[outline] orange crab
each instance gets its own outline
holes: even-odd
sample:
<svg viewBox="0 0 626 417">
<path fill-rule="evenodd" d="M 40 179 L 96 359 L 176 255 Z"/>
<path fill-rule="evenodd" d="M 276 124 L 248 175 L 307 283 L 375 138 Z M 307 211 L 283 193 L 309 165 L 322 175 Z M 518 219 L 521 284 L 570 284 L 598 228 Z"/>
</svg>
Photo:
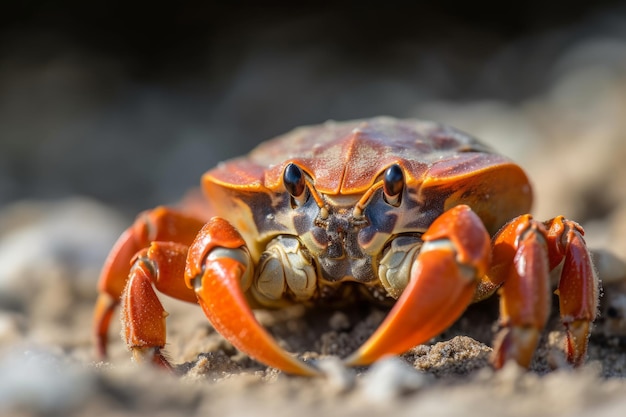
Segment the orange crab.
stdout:
<svg viewBox="0 0 626 417">
<path fill-rule="evenodd" d="M 549 314 L 551 302 L 550 270 L 561 267 L 557 291 L 560 301 L 560 315 L 566 330 L 566 356 L 574 366 L 584 362 L 590 329 L 598 308 L 598 280 L 583 237 L 583 229 L 576 223 L 560 216 L 545 222 L 535 220 L 528 214 L 532 198 L 528 177 L 519 166 L 456 129 L 431 122 L 383 118 L 303 127 L 260 145 L 248 155 L 219 164 L 202 177 L 202 188 L 211 208 L 202 213 L 160 207 L 143 213 L 115 244 L 103 268 L 93 320 L 99 354 L 106 355 L 107 332 L 114 309 L 121 302 L 124 339 L 137 359 L 172 367 L 161 352 L 166 342 L 166 314 L 155 291 L 200 305 L 213 327 L 238 349 L 261 362 L 292 374 L 319 375 L 316 367 L 283 350 L 254 317 L 252 308 L 275 308 L 294 303 L 321 303 L 342 297 L 348 291 L 359 291 L 374 299 L 397 300 L 383 323 L 357 351 L 343 361 L 347 366 L 367 365 L 388 354 L 399 354 L 438 335 L 457 320 L 469 304 L 500 293 L 500 331 L 495 340 L 493 363 L 498 368 L 511 359 L 528 368 Z"/>
</svg>

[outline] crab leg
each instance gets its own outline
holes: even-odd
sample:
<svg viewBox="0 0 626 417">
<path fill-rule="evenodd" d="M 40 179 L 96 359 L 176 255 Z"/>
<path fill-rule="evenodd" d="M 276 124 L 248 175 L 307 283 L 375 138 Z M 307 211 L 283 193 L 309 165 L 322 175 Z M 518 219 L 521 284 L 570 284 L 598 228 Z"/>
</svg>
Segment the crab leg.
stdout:
<svg viewBox="0 0 626 417">
<path fill-rule="evenodd" d="M 568 361 L 577 366 L 581 364 L 585 358 L 590 330 L 590 325 L 595 319 L 598 309 L 599 287 L 598 278 L 593 267 L 590 254 L 583 238 L 584 232 L 581 226 L 574 222 L 559 216 L 545 223 L 548 230 L 548 242 L 550 266 L 551 269 L 563 262 L 561 275 L 558 286 L 559 304 L 561 320 L 567 330 L 566 351 Z"/>
<path fill-rule="evenodd" d="M 410 281 L 395 305 L 379 328 L 356 352 L 346 359 L 346 364 L 352 366 L 370 364 L 386 354 L 400 354 L 418 344 L 423 343 L 440 333 L 456 321 L 473 299 L 478 279 L 486 273 L 490 258 L 490 238 L 480 219 L 468 206 L 459 205 L 446 212 L 433 222 L 422 238 L 425 242 L 412 267 Z"/>
<path fill-rule="evenodd" d="M 159 207 L 140 214 L 134 224 L 121 235 L 106 259 L 98 285 L 99 294 L 94 311 L 93 319 L 94 337 L 96 341 L 97 353 L 102 357 L 106 356 L 106 349 L 108 337 L 108 330 L 112 315 L 119 302 L 128 280 L 131 263 L 138 251 L 149 246 L 151 241 L 173 241 L 188 245 L 192 242 L 197 232 L 205 222 L 164 207 Z"/>
<path fill-rule="evenodd" d="M 318 371 L 295 358 L 281 348 L 268 332 L 259 324 L 247 302 L 242 287 L 246 288 L 251 283 L 252 269 L 250 257 L 245 246 L 245 242 L 231 224 L 220 218 L 213 218 L 202 229 L 190 248 L 185 276 L 188 287 L 194 288 L 200 304 L 205 314 L 216 330 L 238 349 L 259 361 L 289 373 L 310 376 L 319 375 Z"/>
<path fill-rule="evenodd" d="M 529 366 L 536 348 L 540 335 L 546 324 L 550 311 L 550 283 L 546 233 L 542 224 L 532 219 L 531 215 L 523 215 L 506 224 L 494 238 L 492 263 L 489 275 L 492 281 L 504 283 L 499 290 L 500 298 L 500 323 L 502 329 L 496 338 L 492 360 L 496 368 L 500 368 L 511 358 L 524 367 Z"/>
<path fill-rule="evenodd" d="M 98 356 L 104 358 L 106 355 L 108 340 L 108 331 L 113 313 L 119 302 L 127 280 L 130 266 L 130 260 L 138 251 L 142 247 L 132 227 L 124 232 L 118 239 L 115 245 L 108 256 L 100 276 L 98 287 L 98 295 L 94 309 L 93 320 L 94 338 Z"/>
<path fill-rule="evenodd" d="M 493 260 L 489 275 L 492 280 L 504 282 L 500 290 L 501 330 L 495 342 L 493 360 L 495 367 L 499 368 L 511 358 L 524 367 L 529 366 L 542 330 L 545 326 L 550 312 L 550 280 L 549 271 L 563 263 L 558 289 L 561 319 L 567 331 L 566 350 L 568 361 L 576 366 L 581 364 L 586 354 L 590 323 L 595 319 L 598 296 L 598 280 L 593 268 L 589 252 L 584 244 L 582 228 L 574 222 L 558 217 L 545 223 L 536 222 L 530 215 L 520 216 L 504 226 L 494 239 Z"/>
<path fill-rule="evenodd" d="M 187 288 L 184 282 L 183 277 L 188 246 L 171 242 L 153 242 L 149 249 L 142 250 L 135 258 L 126 287 L 122 296 L 122 312 L 123 334 L 127 345 L 132 351 L 136 361 L 149 361 L 170 369 L 170 365 L 161 353 L 166 341 L 166 330 L 165 319 L 168 315 L 161 304 L 155 292 L 155 287 L 161 292 L 186 301 L 194 302 L 196 298 L 194 292 Z"/>
</svg>

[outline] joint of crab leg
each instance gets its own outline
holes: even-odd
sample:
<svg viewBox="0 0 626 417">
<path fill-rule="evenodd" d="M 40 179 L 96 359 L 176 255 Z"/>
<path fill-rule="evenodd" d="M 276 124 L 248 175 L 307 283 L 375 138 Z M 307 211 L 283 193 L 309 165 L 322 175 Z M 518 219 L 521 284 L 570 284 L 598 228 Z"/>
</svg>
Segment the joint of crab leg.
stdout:
<svg viewBox="0 0 626 417">
<path fill-rule="evenodd" d="M 216 247 L 208 254 L 207 259 L 208 262 L 214 262 L 224 258 L 232 259 L 246 266 L 243 273 L 241 275 L 240 284 L 243 293 L 251 287 L 253 280 L 253 275 L 252 268 L 247 267 L 250 263 L 250 254 L 243 248 L 232 249 Z M 200 281 L 196 278 L 193 282 L 194 290 L 196 290 Z"/>
<path fill-rule="evenodd" d="M 416 345 L 427 341 L 449 327 L 464 311 L 473 298 L 478 278 L 489 265 L 490 238 L 478 216 L 466 206 L 462 205 L 451 209 L 436 220 L 422 237 L 425 242 L 411 268 L 408 285 L 384 321 L 373 335 L 353 354 L 344 361 L 350 366 L 370 364 L 386 354 L 400 354 Z M 463 235 L 469 235 L 472 239 L 463 239 Z M 462 242 L 471 242 L 471 248 L 467 245 Z"/>
<path fill-rule="evenodd" d="M 188 262 L 185 278 L 189 285 L 194 288 L 200 305 L 209 320 L 216 330 L 238 349 L 261 362 L 289 373 L 309 376 L 320 375 L 318 371 L 295 358 L 281 348 L 268 332 L 257 322 L 241 288 L 242 279 L 251 267 L 252 263 L 245 246 L 235 246 L 238 242 L 244 243 L 238 232 L 225 220 L 215 217 L 201 230 L 189 251 L 191 257 Z M 219 239 L 224 245 L 215 245 Z"/>
</svg>

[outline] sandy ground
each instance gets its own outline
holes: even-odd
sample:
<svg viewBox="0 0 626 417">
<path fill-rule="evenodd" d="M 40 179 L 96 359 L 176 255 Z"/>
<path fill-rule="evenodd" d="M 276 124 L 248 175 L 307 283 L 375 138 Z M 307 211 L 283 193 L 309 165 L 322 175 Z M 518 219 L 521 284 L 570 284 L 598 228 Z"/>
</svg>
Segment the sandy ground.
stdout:
<svg viewBox="0 0 626 417">
<path fill-rule="evenodd" d="M 532 179 L 537 200 L 533 212 L 541 220 L 561 213 L 582 223 L 603 281 L 602 309 L 590 341 L 588 362 L 579 369 L 571 369 L 564 361 L 562 351 L 563 333 L 557 318 L 551 320 L 529 372 L 510 365 L 495 373 L 488 363 L 497 320 L 497 299 L 471 307 L 453 327 L 427 344 L 418 346 L 400 357 L 385 359 L 368 369 L 344 370 L 335 359 L 352 351 L 381 322 L 385 312 L 369 305 L 341 311 L 309 311 L 297 308 L 275 313 L 259 312 L 259 318 L 285 347 L 308 360 L 318 360 L 328 377 L 315 379 L 291 377 L 267 368 L 236 351 L 214 331 L 196 306 L 164 299 L 169 312 L 167 353 L 176 366 L 177 376 L 134 364 L 119 337 L 120 323 L 113 323 L 110 357 L 104 362 L 96 361 L 91 339 L 91 314 L 96 294 L 96 282 L 104 257 L 118 235 L 131 221 L 117 209 L 85 197 L 18 201 L 0 207 L 0 414 L 23 416 L 118 416 L 141 415 L 164 416 L 269 416 L 368 415 L 561 416 L 623 416 L 626 405 L 626 269 L 621 259 L 626 259 L 626 117 L 626 40 L 577 37 L 568 52 L 539 72 L 552 74 L 552 80 L 535 96 L 517 102 L 416 100 L 401 86 L 394 89 L 393 79 L 372 86 L 389 92 L 386 96 L 404 110 L 402 116 L 441 120 L 471 133 L 520 163 Z M 95 184 L 113 192 L 137 171 L 120 169 Z M 42 147 L 39 163 L 50 160 L 50 165 L 33 164 L 53 172 L 55 159 L 66 151 Z M 63 165 L 73 177 L 92 166 Z M 157 150 L 138 144 L 134 150 L 156 158 Z M 134 166 L 130 150 L 114 164 Z M 31 126 L 38 136 L 48 130 L 45 121 Z M 97 126 L 107 140 L 119 136 Z M 245 98 L 251 84 L 243 83 L 239 90 Z M 17 103 L 22 94 L 17 87 L 10 99 Z M 159 186 L 167 189 L 167 175 L 161 175 Z M 101 148 L 95 147 L 88 152 L 100 157 Z M 256 68 L 241 76 L 261 74 Z M 182 159 L 174 154 L 169 165 Z M 234 108 L 241 103 L 234 94 Z M 83 136 L 84 130 L 68 130 Z"/>
</svg>

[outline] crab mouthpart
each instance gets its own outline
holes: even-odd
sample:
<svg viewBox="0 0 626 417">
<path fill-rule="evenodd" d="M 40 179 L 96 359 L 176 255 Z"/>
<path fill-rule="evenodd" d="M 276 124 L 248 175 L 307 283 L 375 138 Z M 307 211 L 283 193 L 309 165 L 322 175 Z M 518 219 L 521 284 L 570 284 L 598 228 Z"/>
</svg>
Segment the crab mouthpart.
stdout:
<svg viewBox="0 0 626 417">
<path fill-rule="evenodd" d="M 366 283 L 374 281 L 377 277 L 372 256 L 364 252 L 359 243 L 358 234 L 368 223 L 366 219 L 357 219 L 353 217 L 352 209 L 341 208 L 332 211 L 325 220 L 316 219 L 316 241 L 325 243 L 325 249 L 317 258 L 321 274 L 326 281 L 333 282 L 348 280 Z"/>
</svg>

